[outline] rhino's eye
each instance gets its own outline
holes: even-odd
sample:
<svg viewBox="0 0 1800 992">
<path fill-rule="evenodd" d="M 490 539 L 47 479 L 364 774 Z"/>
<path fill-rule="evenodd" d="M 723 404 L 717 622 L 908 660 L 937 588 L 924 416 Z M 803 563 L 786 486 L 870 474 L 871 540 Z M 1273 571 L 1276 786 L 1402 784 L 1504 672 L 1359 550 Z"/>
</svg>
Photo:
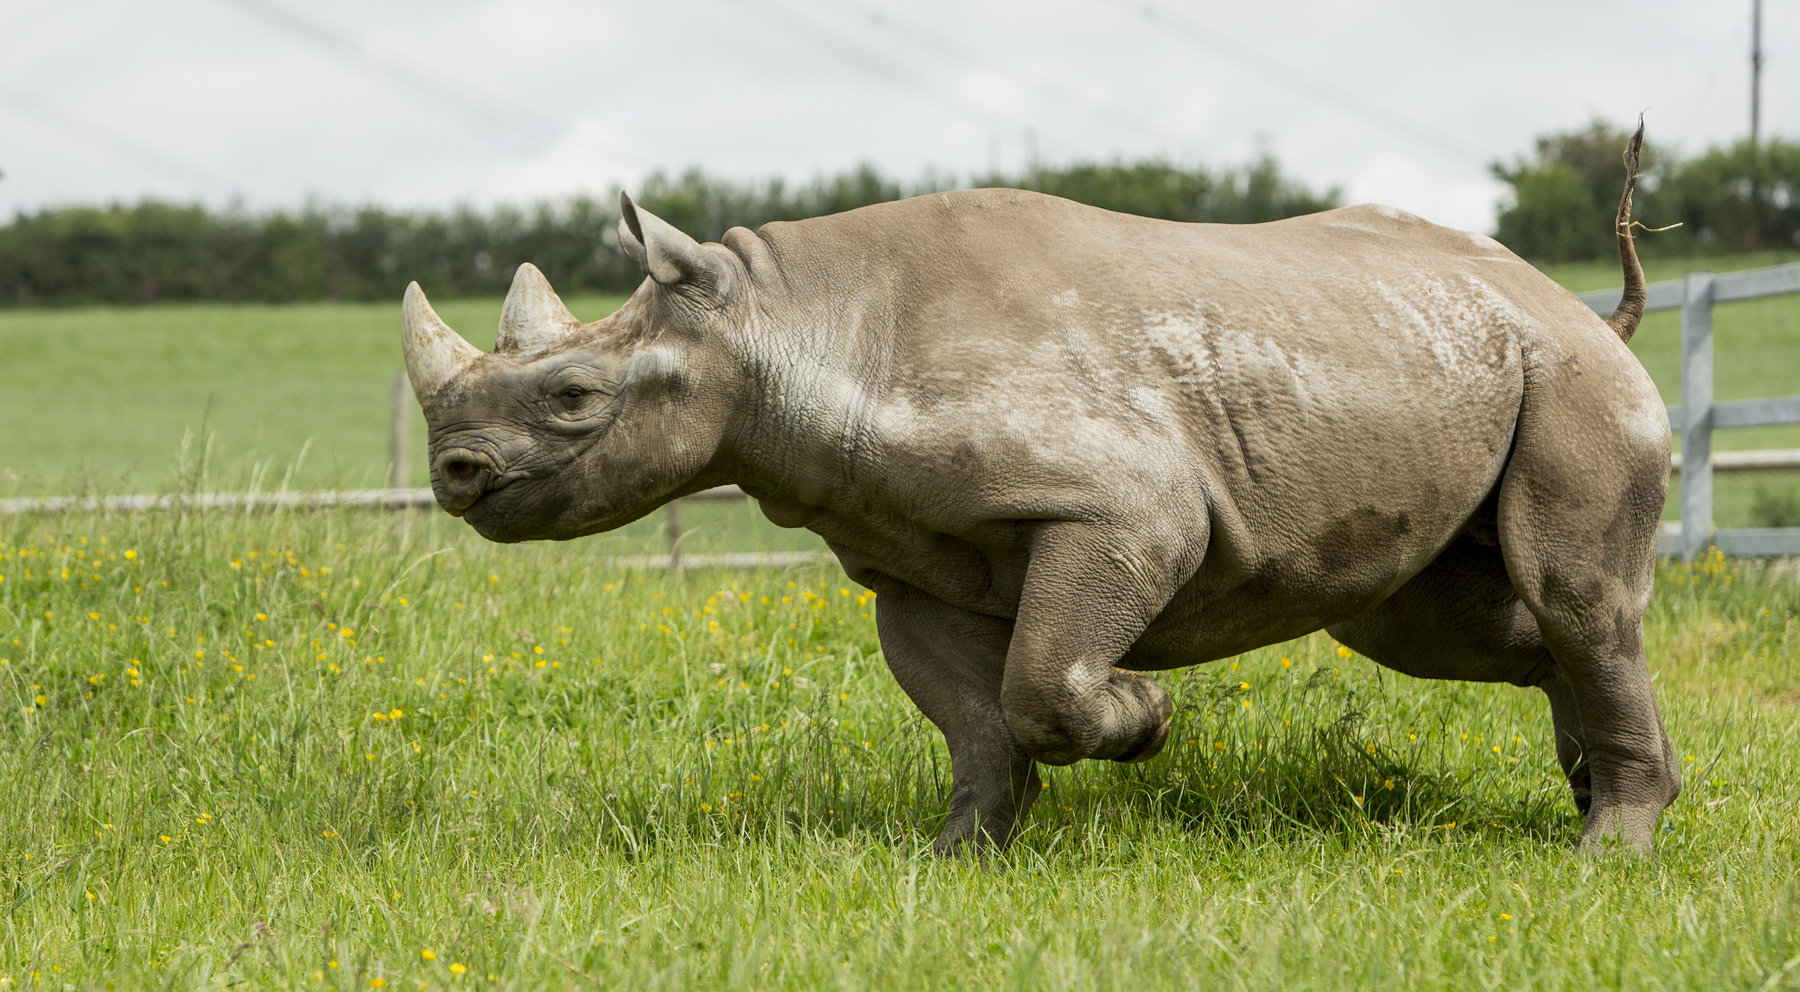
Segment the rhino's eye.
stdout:
<svg viewBox="0 0 1800 992">
<path fill-rule="evenodd" d="M 601 387 L 601 383 L 591 378 L 568 376 L 544 383 L 545 392 L 541 401 L 550 415 L 566 422 L 585 422 L 602 412 L 605 405 L 597 401 L 608 396 L 610 391 Z"/>
<path fill-rule="evenodd" d="M 575 412 L 582 408 L 589 391 L 578 385 L 571 384 L 563 387 L 554 394 L 555 401 L 565 412 Z"/>
<path fill-rule="evenodd" d="M 593 396 L 597 391 L 583 385 L 572 383 L 557 387 L 550 397 L 550 401 L 556 413 L 568 417 L 586 417 L 594 412 Z"/>
</svg>

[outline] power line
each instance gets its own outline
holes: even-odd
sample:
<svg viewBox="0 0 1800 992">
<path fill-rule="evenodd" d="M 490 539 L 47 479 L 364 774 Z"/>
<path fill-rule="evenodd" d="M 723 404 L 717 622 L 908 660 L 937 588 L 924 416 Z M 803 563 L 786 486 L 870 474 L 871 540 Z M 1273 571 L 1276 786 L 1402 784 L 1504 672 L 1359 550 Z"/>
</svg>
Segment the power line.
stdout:
<svg viewBox="0 0 1800 992">
<path fill-rule="evenodd" d="M 1453 135 L 1433 126 L 1391 111 L 1326 79 L 1309 74 L 1209 29 L 1203 28 L 1185 15 L 1138 0 L 1094 0 L 1108 6 L 1136 11 L 1144 20 L 1161 24 L 1187 40 L 1230 58 L 1260 74 L 1291 89 L 1301 91 L 1338 106 L 1367 121 L 1452 155 L 1486 165 L 1490 157 Z"/>
<path fill-rule="evenodd" d="M 800 16 L 776 0 L 754 2 L 736 6 L 740 9 L 752 8 L 782 22 L 784 27 L 817 43 L 816 48 L 829 52 L 864 74 L 875 76 L 917 98 L 928 95 L 961 114 L 989 125 L 1015 123 L 1005 116 L 972 102 L 937 78 L 893 58 L 881 49 L 837 29 L 825 26 L 812 18 Z"/>
<path fill-rule="evenodd" d="M 507 151 L 516 153 L 522 150 L 501 136 L 524 142 L 527 150 L 535 150 L 553 142 L 564 130 L 558 123 L 517 106 L 488 98 L 450 79 L 428 73 L 402 61 L 372 52 L 354 39 L 272 0 L 221 0 L 255 16 L 289 36 L 303 42 L 345 64 L 376 77 L 420 101 L 434 105 L 463 119 L 489 140 L 499 142 Z"/>
<path fill-rule="evenodd" d="M 211 192 L 235 189 L 235 181 L 204 168 L 170 155 L 108 126 L 83 117 L 62 107 L 53 107 L 26 93 L 7 87 L 0 87 L 0 102 L 43 125 L 96 147 L 102 148 L 121 159 L 162 174 L 194 189 Z"/>
<path fill-rule="evenodd" d="M 1128 111 L 1103 110 L 1089 106 L 1075 91 L 1059 82 L 1000 63 L 984 54 L 961 45 L 940 33 L 907 24 L 882 8 L 851 1 L 829 5 L 837 8 L 850 7 L 863 13 L 872 28 L 899 34 L 916 46 L 932 49 L 954 62 L 982 66 L 1005 73 L 1015 82 L 1035 92 L 1047 101 L 1083 115 L 1106 126 L 1124 126 L 1159 143 L 1174 145 L 1180 143 L 1148 119 Z M 811 0 L 817 7 L 821 0 Z"/>
</svg>

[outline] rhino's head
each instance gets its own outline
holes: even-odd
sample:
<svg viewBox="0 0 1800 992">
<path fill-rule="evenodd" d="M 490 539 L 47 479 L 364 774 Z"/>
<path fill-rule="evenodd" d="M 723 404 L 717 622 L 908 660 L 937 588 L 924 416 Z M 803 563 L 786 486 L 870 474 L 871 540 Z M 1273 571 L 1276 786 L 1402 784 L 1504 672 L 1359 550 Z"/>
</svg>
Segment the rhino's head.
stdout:
<svg viewBox="0 0 1800 992">
<path fill-rule="evenodd" d="M 744 377 L 722 343 L 721 326 L 738 323 L 750 302 L 743 261 L 719 244 L 702 245 L 622 197 L 621 246 L 649 277 L 618 312 L 586 325 L 570 313 L 535 266 L 521 265 L 503 307 L 494 353 L 483 353 L 452 330 L 434 312 L 416 282 L 405 291 L 402 345 L 409 377 L 428 423 L 431 484 L 439 504 L 491 540 L 563 539 L 617 527 L 696 487 L 719 457 Z"/>
</svg>

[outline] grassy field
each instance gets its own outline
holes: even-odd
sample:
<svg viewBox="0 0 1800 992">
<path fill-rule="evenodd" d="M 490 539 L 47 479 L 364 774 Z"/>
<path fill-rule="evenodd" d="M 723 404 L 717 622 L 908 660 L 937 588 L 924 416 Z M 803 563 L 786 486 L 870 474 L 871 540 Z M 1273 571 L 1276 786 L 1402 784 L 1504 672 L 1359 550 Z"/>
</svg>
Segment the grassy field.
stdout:
<svg viewBox="0 0 1800 992">
<path fill-rule="evenodd" d="M 652 536 L 642 530 L 565 545 L 491 546 L 442 515 L 332 512 L 13 519 L 0 535 L 0 873 L 0 988 L 747 988 L 1800 989 L 1800 760 L 1791 744 L 1800 698 L 1800 587 L 1717 562 L 1664 572 L 1647 627 L 1658 691 L 1687 785 L 1662 825 L 1654 861 L 1583 857 L 1540 696 L 1510 687 L 1417 681 L 1377 669 L 1318 635 L 1170 678 L 1179 720 L 1169 751 L 1146 765 L 1057 768 L 1016 848 L 987 864 L 941 863 L 928 855 L 949 779 L 941 744 L 887 675 L 873 635 L 871 598 L 830 569 L 670 575 L 614 565 Z"/>
<path fill-rule="evenodd" d="M 284 306 L 173 305 L 59 310 L 0 310 L 0 419 L 27 427 L 0 434 L 0 496 L 167 490 L 192 484 L 191 471 L 204 463 L 212 484 L 229 488 L 327 488 L 383 485 L 386 476 L 389 390 L 400 365 L 397 301 L 393 305 L 331 304 Z M 1723 399 L 1793 394 L 1800 379 L 1800 303 L 1790 298 L 1720 307 L 1717 317 L 1717 394 Z M 1721 527 L 1756 523 L 1756 502 L 1800 501 L 1800 474 L 1719 477 L 1718 520 Z M 1673 313 L 1649 316 L 1632 344 L 1669 400 L 1679 399 L 1679 322 Z M 438 305 L 443 316 L 480 346 L 490 346 L 498 311 L 497 300 L 451 300 Z M 1793 261 L 1795 252 L 1691 262 L 1656 258 L 1646 238 L 1651 279 L 1678 278 L 1682 270 L 1703 265 L 1722 271 Z M 1714 444 L 1720 448 L 1800 447 L 1800 427 L 1720 433 Z M 1551 274 L 1577 290 L 1618 284 L 1617 266 L 1594 264 L 1556 269 Z M 587 319 L 604 315 L 619 305 L 617 297 L 571 298 L 571 310 Z M 423 423 L 414 410 L 410 478 L 423 485 Z"/>
<path fill-rule="evenodd" d="M 1800 989 L 1800 754 L 1800 584 L 1718 561 L 1665 569 L 1646 629 L 1660 697 L 1687 781 L 1650 862 L 1576 856 L 1579 821 L 1556 769 L 1546 708 L 1537 694 L 1506 687 L 1423 682 L 1381 671 L 1318 635 L 1166 679 L 1179 704 L 1173 746 L 1152 763 L 1056 768 L 1020 842 L 991 863 L 939 863 L 926 852 L 944 813 L 948 772 L 941 742 L 888 676 L 873 635 L 871 598 L 831 568 L 670 574 L 627 567 L 620 558 L 666 550 L 660 516 L 578 543 L 495 547 L 442 514 L 329 512 L 0 517 L 0 988 L 868 988 L 1008 987 Z M 382 481 L 388 382 L 399 365 L 395 306 L 314 306 L 0 311 L 0 414 L 17 427 L 0 438 L 0 494 L 378 485 Z M 1721 397 L 1793 393 L 1800 378 L 1800 309 L 1790 301 L 1722 309 L 1718 330 Z M 768 527 L 745 503 L 687 507 L 687 551 L 817 548 L 810 535 Z M 1672 399 L 1677 325 L 1657 315 L 1633 343 Z M 448 301 L 439 310 L 480 345 L 498 310 L 495 301 Z M 1721 524 L 1743 523 L 1753 490 L 1744 478 L 1721 480 Z M 1792 431 L 1721 434 L 1720 447 L 1800 446 Z M 1598 266 L 1556 273 L 1578 290 L 1617 281 Z M 1652 260 L 1652 278 L 1673 277 L 1682 265 Z M 617 302 L 570 300 L 585 317 Z"/>
</svg>

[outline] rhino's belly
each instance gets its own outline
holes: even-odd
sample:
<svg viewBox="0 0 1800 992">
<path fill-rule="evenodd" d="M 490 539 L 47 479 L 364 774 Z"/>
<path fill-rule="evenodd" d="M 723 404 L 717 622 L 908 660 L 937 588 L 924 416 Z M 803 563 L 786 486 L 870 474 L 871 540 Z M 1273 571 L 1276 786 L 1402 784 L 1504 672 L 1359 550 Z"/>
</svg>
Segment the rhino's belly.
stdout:
<svg viewBox="0 0 1800 992">
<path fill-rule="evenodd" d="M 853 518 L 816 509 L 782 514 L 770 513 L 771 519 L 786 526 L 803 526 L 824 538 L 851 580 L 872 588 L 880 576 L 896 580 L 920 590 L 945 603 L 969 612 L 1009 619 L 1015 618 L 1029 560 L 1029 524 L 998 519 L 980 526 L 978 535 L 957 534 L 880 514 Z M 765 513 L 770 511 L 770 501 L 764 500 Z"/>
<path fill-rule="evenodd" d="M 1151 670 L 1199 664 L 1302 635 L 1366 612 L 1428 563 L 1461 529 L 1461 520 L 1451 523 L 1448 513 L 1429 533 L 1401 533 L 1398 518 L 1368 519 L 1348 531 L 1329 532 L 1288 546 L 1281 555 L 1256 562 L 1250 571 L 1226 555 L 1206 563 L 1175 595 L 1122 662 L 1124 667 Z M 1029 530 L 1043 522 L 1015 522 L 1010 540 L 979 540 L 920 529 L 889 533 L 867 522 L 814 521 L 851 578 L 872 588 L 880 577 L 898 580 L 963 611 L 1014 619 L 1029 566 Z"/>
<path fill-rule="evenodd" d="M 1380 506 L 1366 504 L 1342 508 L 1330 524 L 1250 541 L 1249 553 L 1233 554 L 1230 544 L 1214 543 L 1214 552 L 1148 627 L 1122 665 L 1144 670 L 1180 667 L 1223 658 L 1299 636 L 1367 613 L 1443 552 L 1483 511 L 1483 490 L 1494 483 L 1473 481 L 1451 500 L 1402 499 Z"/>
<path fill-rule="evenodd" d="M 1287 588 L 1267 580 L 1254 580 L 1222 593 L 1202 595 L 1184 589 L 1152 623 L 1121 663 L 1121 667 L 1146 671 L 1184 667 L 1234 656 L 1262 646 L 1289 640 L 1364 613 L 1385 598 L 1389 582 L 1357 588 L 1340 588 L 1327 591 Z"/>
</svg>

